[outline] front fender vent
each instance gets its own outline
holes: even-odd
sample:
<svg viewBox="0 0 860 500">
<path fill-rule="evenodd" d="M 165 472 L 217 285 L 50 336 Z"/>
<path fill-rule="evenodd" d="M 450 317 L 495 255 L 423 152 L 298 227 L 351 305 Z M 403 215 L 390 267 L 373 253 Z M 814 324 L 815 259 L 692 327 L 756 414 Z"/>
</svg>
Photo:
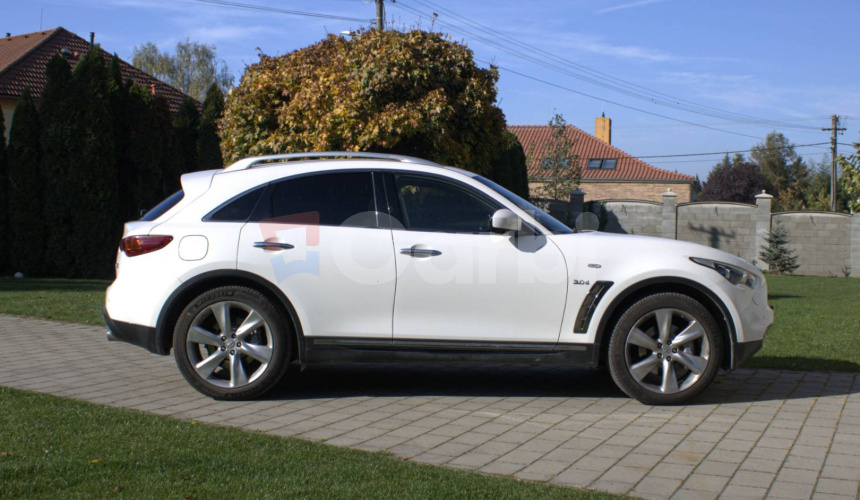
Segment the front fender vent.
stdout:
<svg viewBox="0 0 860 500">
<path fill-rule="evenodd" d="M 573 332 L 582 334 L 587 332 L 593 314 L 599 302 L 605 294 L 608 289 L 614 284 L 610 281 L 596 281 L 586 296 L 580 308 L 574 324 Z"/>
</svg>

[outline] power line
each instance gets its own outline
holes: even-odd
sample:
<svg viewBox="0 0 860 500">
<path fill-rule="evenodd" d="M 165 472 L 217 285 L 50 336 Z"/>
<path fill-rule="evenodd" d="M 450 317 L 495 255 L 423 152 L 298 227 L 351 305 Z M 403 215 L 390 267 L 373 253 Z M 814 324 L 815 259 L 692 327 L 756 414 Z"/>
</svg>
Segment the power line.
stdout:
<svg viewBox="0 0 860 500">
<path fill-rule="evenodd" d="M 725 130 L 672 117 L 656 113 L 602 98 L 579 91 L 513 70 L 496 65 L 494 65 L 496 68 L 548 85 L 580 95 L 624 108 L 662 118 L 679 122 L 698 127 L 735 135 L 761 140 L 765 138 L 736 132 Z M 477 59 L 475 61 L 490 65 L 491 63 Z"/>
<path fill-rule="evenodd" d="M 751 152 L 754 150 L 750 149 L 751 150 L 724 151 L 720 152 L 704 153 L 673 154 L 669 155 L 659 155 L 639 156 L 635 156 L 635 158 L 643 159 L 652 158 L 660 158 L 683 157 L 699 156 L 720 155 Z M 829 144 L 829 142 L 823 142 L 821 143 L 816 143 L 796 145 L 790 145 L 784 149 L 793 148 L 799 148 L 817 146 Z"/>
<path fill-rule="evenodd" d="M 436 23 L 514 56 L 566 75 L 604 88 L 653 103 L 693 113 L 729 120 L 737 120 L 741 118 L 750 121 L 750 125 L 768 127 L 793 128 L 805 130 L 817 130 L 816 126 L 788 125 L 774 120 L 764 119 L 738 113 L 731 112 L 681 99 L 637 85 L 562 58 L 546 51 L 464 17 L 429 0 L 413 0 L 419 4 L 446 12 L 452 17 L 494 38 L 502 38 L 501 44 L 460 27 L 456 27 L 438 19 L 438 14 L 429 15 L 407 5 L 393 1 L 394 5 L 421 17 L 432 17 Z M 585 75 L 557 66 L 555 62 L 591 74 Z"/>
<path fill-rule="evenodd" d="M 196 2 L 222 6 L 275 13 L 298 16 L 338 20 L 357 22 L 364 23 L 368 23 L 372 21 L 370 18 L 366 19 L 347 17 L 325 14 L 290 10 L 264 6 L 247 4 L 225 0 L 189 0 Z"/>
</svg>

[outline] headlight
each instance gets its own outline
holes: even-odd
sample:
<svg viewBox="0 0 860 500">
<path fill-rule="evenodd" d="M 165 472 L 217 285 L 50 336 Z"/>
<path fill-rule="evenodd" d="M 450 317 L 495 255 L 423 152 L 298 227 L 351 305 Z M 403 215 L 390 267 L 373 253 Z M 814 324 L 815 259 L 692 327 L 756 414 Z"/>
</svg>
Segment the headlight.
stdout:
<svg viewBox="0 0 860 500">
<path fill-rule="evenodd" d="M 758 284 L 759 280 L 758 276 L 739 267 L 724 263 L 703 258 L 691 257 L 690 260 L 703 266 L 713 269 L 733 284 L 738 285 L 745 285 L 754 290 Z"/>
</svg>

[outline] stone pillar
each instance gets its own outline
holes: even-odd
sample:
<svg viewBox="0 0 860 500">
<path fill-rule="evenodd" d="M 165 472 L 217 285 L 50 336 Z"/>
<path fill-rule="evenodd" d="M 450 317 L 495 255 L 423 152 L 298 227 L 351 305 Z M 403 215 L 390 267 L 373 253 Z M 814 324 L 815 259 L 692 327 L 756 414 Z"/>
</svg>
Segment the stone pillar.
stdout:
<svg viewBox="0 0 860 500">
<path fill-rule="evenodd" d="M 769 266 L 765 263 L 760 261 L 759 255 L 762 247 L 767 245 L 766 239 L 771 229 L 771 209 L 773 196 L 768 194 L 763 189 L 762 193 L 755 196 L 757 209 L 756 220 L 755 247 L 752 254 L 758 268 L 766 271 Z"/>
<path fill-rule="evenodd" d="M 660 236 L 664 238 L 673 239 L 677 239 L 677 194 L 670 190 L 662 194 L 663 203 L 662 206 L 662 222 Z"/>
<path fill-rule="evenodd" d="M 570 201 L 568 211 L 570 220 L 575 222 L 577 218 L 584 210 L 584 195 L 586 194 L 577 187 L 577 188 L 569 193 L 569 197 Z"/>
<path fill-rule="evenodd" d="M 860 277 L 860 214 L 852 213 L 851 224 L 850 253 L 850 258 L 851 276 L 856 277 Z"/>
</svg>

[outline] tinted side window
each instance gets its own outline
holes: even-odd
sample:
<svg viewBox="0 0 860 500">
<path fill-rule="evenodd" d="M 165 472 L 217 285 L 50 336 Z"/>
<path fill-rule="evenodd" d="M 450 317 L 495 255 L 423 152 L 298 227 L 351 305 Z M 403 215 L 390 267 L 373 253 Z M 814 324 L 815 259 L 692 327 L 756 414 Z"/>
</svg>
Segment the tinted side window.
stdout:
<svg viewBox="0 0 860 500">
<path fill-rule="evenodd" d="M 153 221 L 168 211 L 181 201 L 184 196 L 184 191 L 180 190 L 170 196 L 164 200 L 155 207 L 148 211 L 141 217 L 140 221 Z"/>
<path fill-rule="evenodd" d="M 241 195 L 231 201 L 211 214 L 207 220 L 223 222 L 246 222 L 249 218 L 265 188 L 264 186 Z"/>
<path fill-rule="evenodd" d="M 374 190 L 371 172 L 346 172 L 315 175 L 282 181 L 274 186 L 271 201 L 271 217 L 282 217 L 306 213 L 318 213 L 320 225 L 333 226 L 376 227 Z"/>
<path fill-rule="evenodd" d="M 479 194 L 470 192 L 468 188 L 460 187 L 450 183 L 425 177 L 399 175 L 395 177 L 396 192 L 401 206 L 404 227 L 408 230 L 442 232 L 467 233 L 491 233 L 491 216 L 498 208 L 483 198 Z"/>
</svg>

